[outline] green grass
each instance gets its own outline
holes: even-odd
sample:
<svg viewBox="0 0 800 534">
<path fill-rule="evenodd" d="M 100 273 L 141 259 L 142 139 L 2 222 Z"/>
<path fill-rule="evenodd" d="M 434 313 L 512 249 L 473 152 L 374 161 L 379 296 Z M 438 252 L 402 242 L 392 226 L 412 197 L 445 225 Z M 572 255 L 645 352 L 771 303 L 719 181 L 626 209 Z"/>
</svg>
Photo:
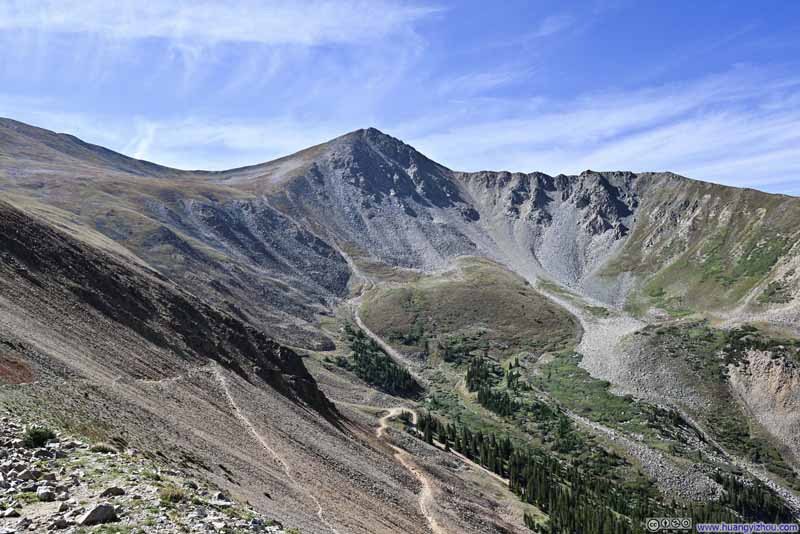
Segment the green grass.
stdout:
<svg viewBox="0 0 800 534">
<path fill-rule="evenodd" d="M 38 502 L 38 495 L 34 492 L 21 492 L 15 495 L 16 500 L 23 504 L 29 504 L 33 503 Z"/>
<path fill-rule="evenodd" d="M 575 342 L 578 328 L 571 315 L 554 305 L 535 290 L 523 279 L 497 264 L 483 259 L 470 258 L 460 261 L 460 276 L 450 272 L 440 276 L 428 276 L 412 283 L 374 291 L 369 294 L 362 309 L 362 318 L 371 329 L 406 353 L 424 353 L 434 357 L 444 358 L 447 349 L 465 354 L 484 351 L 500 360 L 522 351 L 541 352 L 566 348 Z"/>
<path fill-rule="evenodd" d="M 27 448 L 37 448 L 42 447 L 50 440 L 56 438 L 56 434 L 49 428 L 38 426 L 33 426 L 27 429 L 23 437 L 23 445 Z"/>
<path fill-rule="evenodd" d="M 650 404 L 637 401 L 632 397 L 616 395 L 610 391 L 611 384 L 607 381 L 594 378 L 579 365 L 582 358 L 580 354 L 570 351 L 565 351 L 555 355 L 532 381 L 536 387 L 546 392 L 570 410 L 591 420 L 619 430 L 641 434 L 648 438 L 649 443 L 669 448 L 669 442 L 662 431 L 679 423 L 674 413 Z"/>
<path fill-rule="evenodd" d="M 640 218 L 619 256 L 610 261 L 604 275 L 613 276 L 629 272 L 642 276 L 642 290 L 632 293 L 628 305 L 630 311 L 641 314 L 652 306 L 664 309 L 674 317 L 686 316 L 689 310 L 702 312 L 727 308 L 737 304 L 755 287 L 770 276 L 779 260 L 789 253 L 800 227 L 800 200 L 793 198 L 688 181 L 683 181 L 653 192 L 639 207 L 643 214 L 656 210 L 675 214 L 679 221 L 691 217 L 691 224 L 679 226 L 670 217 Z M 765 298 L 773 297 L 780 292 L 770 291 Z"/>
<path fill-rule="evenodd" d="M 184 501 L 189 497 L 186 491 L 178 487 L 171 484 L 167 484 L 159 489 L 159 498 L 162 504 L 167 505 L 172 505 L 180 503 Z"/>
<path fill-rule="evenodd" d="M 727 365 L 740 365 L 748 349 L 770 350 L 789 360 L 800 362 L 800 342 L 772 335 L 749 326 L 727 331 L 713 328 L 706 321 L 685 322 L 664 326 L 652 326 L 645 329 L 640 336 L 646 343 L 646 349 L 667 358 L 682 360 L 687 366 L 692 387 L 698 390 L 710 403 L 701 413 L 695 414 L 718 441 L 727 449 L 742 457 L 763 465 L 772 472 L 800 487 L 799 481 L 764 431 L 751 423 L 750 419 L 733 396 L 727 382 Z"/>
<path fill-rule="evenodd" d="M 791 288 L 784 282 L 775 280 L 770 282 L 757 299 L 760 304 L 784 304 L 791 301 Z"/>
<path fill-rule="evenodd" d="M 610 316 L 610 312 L 607 308 L 599 306 L 594 306 L 588 305 L 584 307 L 585 310 L 595 317 L 601 318 L 605 318 Z"/>
</svg>

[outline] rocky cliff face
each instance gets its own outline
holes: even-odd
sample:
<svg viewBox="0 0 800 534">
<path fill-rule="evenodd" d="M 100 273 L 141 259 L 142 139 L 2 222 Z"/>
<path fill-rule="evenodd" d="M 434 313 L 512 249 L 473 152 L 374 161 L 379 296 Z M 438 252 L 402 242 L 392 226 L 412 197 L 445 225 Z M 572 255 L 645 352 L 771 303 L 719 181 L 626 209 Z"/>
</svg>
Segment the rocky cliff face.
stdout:
<svg viewBox="0 0 800 534">
<path fill-rule="evenodd" d="M 729 373 L 731 387 L 746 408 L 758 422 L 788 448 L 794 461 L 800 460 L 800 370 L 795 362 L 782 356 L 778 351 L 770 351 L 750 350 L 740 365 L 730 366 Z"/>
<path fill-rule="evenodd" d="M 596 173 L 588 171 L 576 177 L 560 176 L 552 177 L 541 173 L 523 174 L 481 172 L 457 175 L 469 193 L 480 215 L 479 223 L 487 234 L 493 237 L 499 257 L 505 258 L 523 272 L 526 267 L 536 266 L 541 274 L 573 288 L 590 289 L 592 279 L 625 241 L 635 220 L 634 213 L 638 205 L 638 192 L 635 187 L 636 176 L 631 173 Z"/>
</svg>

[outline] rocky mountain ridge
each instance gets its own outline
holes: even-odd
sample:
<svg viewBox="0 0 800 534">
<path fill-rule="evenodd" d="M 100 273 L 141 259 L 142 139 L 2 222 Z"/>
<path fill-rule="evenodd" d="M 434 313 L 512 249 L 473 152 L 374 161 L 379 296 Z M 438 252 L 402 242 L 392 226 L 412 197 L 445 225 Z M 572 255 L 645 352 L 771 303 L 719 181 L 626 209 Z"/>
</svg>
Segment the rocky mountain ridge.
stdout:
<svg viewBox="0 0 800 534">
<path fill-rule="evenodd" d="M 339 249 L 343 247 L 371 256 L 390 265 L 431 270 L 446 268 L 459 255 L 487 256 L 533 276 L 552 280 L 608 305 L 641 313 L 652 307 L 669 313 L 698 309 L 727 310 L 742 304 L 762 311 L 777 303 L 796 307 L 798 222 L 800 209 L 799 199 L 693 181 L 670 173 L 586 172 L 576 176 L 493 172 L 459 173 L 434 162 L 408 145 L 374 129 L 359 130 L 273 162 L 222 172 L 192 172 L 148 167 L 117 154 L 110 163 L 107 151 L 79 145 L 92 153 L 81 164 L 102 168 L 79 181 L 54 178 L 75 171 L 47 168 L 60 157 L 73 159 L 84 154 L 71 146 L 62 147 L 56 134 L 7 121 L 1 123 L 0 191 L 23 195 L 57 206 L 126 247 L 171 279 L 250 319 L 271 325 L 271 334 L 294 343 L 326 345 L 313 323 L 345 294 L 349 272 Z M 20 157 L 29 137 L 48 147 L 45 153 Z M 762 294 L 779 289 L 785 302 L 771 302 Z"/>
<path fill-rule="evenodd" d="M 378 414 L 412 402 L 380 393 L 334 362 L 349 355 L 343 326 L 357 320 L 363 303 L 403 294 L 406 331 L 387 330 L 376 342 L 393 356 L 395 344 L 415 346 L 414 372 L 425 373 L 425 405 L 475 408 L 476 398 L 459 387 L 468 358 L 509 345 L 502 332 L 518 331 L 513 312 L 481 317 L 486 301 L 502 307 L 502 291 L 487 289 L 480 302 L 465 284 L 515 279 L 514 305 L 533 321 L 517 355 L 534 383 L 555 353 L 577 352 L 564 381 L 582 375 L 602 403 L 617 406 L 605 388 L 625 393 L 652 390 L 653 346 L 703 371 L 667 383 L 662 400 L 675 409 L 676 429 L 660 436 L 704 435 L 702 416 L 696 425 L 679 419 L 698 414 L 673 392 L 696 387 L 698 406 L 708 401 L 710 383 L 732 454 L 712 454 L 736 467 L 739 453 L 769 458 L 771 471 L 785 477 L 771 487 L 794 481 L 792 458 L 783 458 L 780 445 L 797 448 L 790 435 L 796 423 L 780 424 L 768 415 L 775 406 L 793 406 L 793 393 L 780 392 L 786 380 L 769 375 L 776 369 L 756 358 L 751 370 L 719 367 L 716 341 L 726 334 L 674 320 L 685 317 L 731 326 L 760 319 L 797 336 L 800 282 L 800 199 L 697 182 L 670 173 L 584 172 L 576 176 L 499 172 L 457 172 L 432 161 L 412 147 L 375 129 L 360 130 L 272 162 L 223 172 L 180 171 L 138 161 L 68 137 L 2 119 L 0 137 L 0 400 L 34 420 L 144 450 L 165 464 L 181 466 L 231 495 L 308 532 L 422 532 L 445 518 L 464 532 L 508 532 L 528 513 L 547 523 L 541 510 L 511 506 L 496 493 L 488 499 L 453 455 L 414 444 L 415 463 L 396 462 L 398 441 L 386 444 L 373 428 Z M 632 470 L 654 451 L 638 440 L 656 431 L 645 423 L 634 436 L 586 411 L 564 411 L 600 455 L 627 441 L 646 452 L 608 469 Z M 557 340 L 541 327 L 545 311 L 565 326 Z M 431 297 L 443 283 L 455 288 L 444 298 Z M 758 446 L 757 439 L 770 433 L 778 445 Z M 681 444 L 674 442 L 675 464 L 684 465 Z M 736 436 L 747 436 L 745 448 L 730 447 Z M 656 334 L 647 325 L 677 325 Z M 361 375 L 376 378 L 383 369 L 369 369 Z M 638 353 L 625 343 L 636 338 Z M 416 494 L 424 480 L 425 500 Z"/>
</svg>

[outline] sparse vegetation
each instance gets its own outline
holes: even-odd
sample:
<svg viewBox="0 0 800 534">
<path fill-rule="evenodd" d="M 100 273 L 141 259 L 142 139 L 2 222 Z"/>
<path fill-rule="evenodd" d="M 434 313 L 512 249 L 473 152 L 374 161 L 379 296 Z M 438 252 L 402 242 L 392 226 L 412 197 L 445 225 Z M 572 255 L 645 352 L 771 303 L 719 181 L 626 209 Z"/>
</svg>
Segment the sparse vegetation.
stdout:
<svg viewBox="0 0 800 534">
<path fill-rule="evenodd" d="M 758 298 L 758 302 L 762 304 L 784 304 L 791 301 L 791 295 L 790 288 L 783 281 L 771 281 Z"/>
<path fill-rule="evenodd" d="M 481 258 L 463 258 L 459 260 L 459 272 L 424 277 L 404 285 L 374 292 L 366 300 L 362 309 L 362 317 L 370 329 L 408 353 L 420 353 L 452 363 L 465 363 L 473 353 L 486 353 L 500 360 L 523 351 L 537 352 L 564 348 L 574 342 L 578 331 L 574 318 L 542 296 L 522 278 L 496 263 Z"/>
<path fill-rule="evenodd" d="M 509 488 L 523 500 L 535 505 L 549 515 L 549 522 L 544 532 L 580 532 L 588 534 L 625 533 L 640 532 L 647 517 L 692 517 L 695 522 L 748 520 L 753 521 L 791 520 L 792 513 L 773 492 L 757 481 L 752 480 L 744 483 L 732 475 L 718 474 L 717 479 L 727 490 L 720 502 L 680 504 L 662 502 L 652 485 L 622 484 L 609 478 L 590 464 L 565 462 L 541 450 L 517 446 L 506 436 L 485 433 L 445 423 L 427 414 L 420 421 L 420 427 L 415 434 L 431 444 L 433 435 L 447 448 L 451 448 L 508 480 Z M 545 527 L 532 517 L 526 517 L 525 522 L 534 532 Z M 569 421 L 561 420 L 560 426 L 570 427 Z"/>
<path fill-rule="evenodd" d="M 351 371 L 363 380 L 378 387 L 389 394 L 410 397 L 415 397 L 422 391 L 420 386 L 406 368 L 401 367 L 373 340 L 366 335 L 363 331 L 348 324 L 345 328 L 345 333 L 352 351 L 350 358 L 338 357 L 336 364 Z"/>
<path fill-rule="evenodd" d="M 696 387 L 701 388 L 710 402 L 707 408 L 699 416 L 707 422 L 707 427 L 725 448 L 755 463 L 760 464 L 799 487 L 800 481 L 767 436 L 760 433 L 755 434 L 748 418 L 732 395 L 727 384 L 728 366 L 743 365 L 748 351 L 752 349 L 771 352 L 774 357 L 780 357 L 791 363 L 800 363 L 800 341 L 767 335 L 752 326 L 745 326 L 725 331 L 713 328 L 703 321 L 678 323 L 674 325 L 648 328 L 642 333 L 647 341 L 649 349 L 667 357 L 683 359 L 696 378 Z"/>
<path fill-rule="evenodd" d="M 100 442 L 92 445 L 90 450 L 93 452 L 111 454 L 116 454 L 118 451 L 114 446 L 109 443 L 105 442 Z"/>
<path fill-rule="evenodd" d="M 184 501 L 188 498 L 188 494 L 183 489 L 173 485 L 169 484 L 159 487 L 159 498 L 162 503 L 168 505 L 176 504 Z"/>
<path fill-rule="evenodd" d="M 56 438 L 56 433 L 47 427 L 37 426 L 32 426 L 26 430 L 23 439 L 23 445 L 28 448 L 36 448 L 43 447 L 48 441 Z"/>
</svg>

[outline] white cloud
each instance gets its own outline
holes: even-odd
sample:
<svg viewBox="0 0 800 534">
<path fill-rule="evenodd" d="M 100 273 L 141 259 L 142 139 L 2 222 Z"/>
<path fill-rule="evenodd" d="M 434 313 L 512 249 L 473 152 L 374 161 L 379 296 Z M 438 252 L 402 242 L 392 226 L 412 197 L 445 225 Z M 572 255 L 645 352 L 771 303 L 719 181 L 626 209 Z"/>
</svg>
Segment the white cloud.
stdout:
<svg viewBox="0 0 800 534">
<path fill-rule="evenodd" d="M 290 44 L 311 45 L 366 42 L 401 30 L 416 20 L 436 12 L 439 8 L 382 0 L 315 0 L 297 1 L 281 0 L 269 1 L 247 0 L 214 2 L 206 0 L 149 1 L 125 0 L 110 2 L 105 0 L 1 0 L 0 5 L 0 29 L 10 29 L 65 33 L 87 33 L 122 39 L 164 38 L 182 41 L 219 42 L 246 42 L 268 44 Z"/>
<path fill-rule="evenodd" d="M 375 125 L 406 141 L 440 163 L 462 171 L 483 169 L 577 173 L 588 168 L 599 170 L 670 170 L 697 179 L 797 194 L 800 188 L 800 78 L 790 72 L 739 69 L 714 77 L 640 90 L 586 95 L 569 100 L 523 99 L 472 99 L 472 105 L 445 103 L 439 109 L 421 108 L 404 123 L 381 121 L 380 101 L 368 102 L 365 96 L 354 98 L 358 106 L 342 103 L 332 115 L 285 110 L 277 114 L 249 118 L 219 117 L 195 114 L 187 118 L 114 118 L 82 113 L 47 112 L 58 107 L 54 101 L 0 98 L 0 114 L 52 129 L 74 133 L 84 139 L 144 159 L 181 168 L 223 169 L 266 161 L 327 140 L 357 128 Z"/>
<path fill-rule="evenodd" d="M 800 182 L 800 110 L 796 105 L 800 89 L 800 77 L 741 68 L 727 74 L 689 82 L 635 91 L 589 95 L 567 101 L 553 101 L 524 109 L 519 101 L 508 101 L 501 116 L 487 117 L 477 113 L 470 117 L 458 116 L 458 123 L 447 122 L 446 117 L 398 130 L 419 149 L 443 164 L 465 170 L 498 169 L 574 173 L 590 168 L 598 170 L 671 170 L 694 178 L 740 186 L 769 187 L 776 183 Z"/>
<path fill-rule="evenodd" d="M 479 72 L 475 72 L 444 79 L 438 83 L 437 92 L 441 96 L 455 95 L 468 96 L 477 95 L 487 91 L 513 83 L 528 75 L 528 72 L 521 72 L 508 68 L 509 69 Z"/>
</svg>

